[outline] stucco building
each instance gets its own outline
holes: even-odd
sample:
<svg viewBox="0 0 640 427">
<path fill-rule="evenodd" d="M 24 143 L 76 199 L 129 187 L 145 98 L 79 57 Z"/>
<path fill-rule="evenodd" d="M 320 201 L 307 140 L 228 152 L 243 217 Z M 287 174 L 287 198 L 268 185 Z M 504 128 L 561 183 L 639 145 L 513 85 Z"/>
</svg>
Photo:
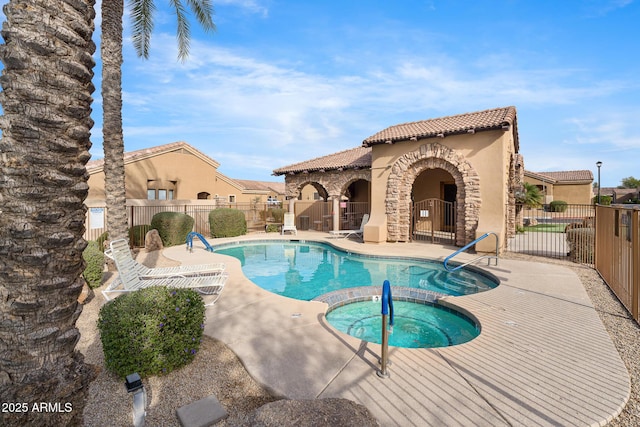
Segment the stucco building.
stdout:
<svg viewBox="0 0 640 427">
<path fill-rule="evenodd" d="M 286 194 L 289 199 L 299 199 L 304 186 L 313 185 L 323 199 L 335 202 L 334 216 L 340 200 L 368 200 L 370 204 L 370 219 L 364 229 L 364 242 L 370 243 L 411 241 L 422 222 L 429 222 L 431 231 L 452 232 L 457 246 L 463 246 L 486 232 L 496 233 L 501 247 L 507 236 L 515 233 L 515 193 L 521 186 L 524 175 L 523 159 L 519 154 L 516 108 L 512 106 L 391 126 L 364 140 L 361 147 L 276 169 L 273 174 L 285 176 Z M 476 246 L 479 251 L 495 250 L 495 241 L 491 242 L 487 239 Z"/>
<path fill-rule="evenodd" d="M 525 171 L 524 176 L 525 182 L 535 185 L 540 189 L 544 197 L 544 203 L 547 204 L 553 201 L 564 201 L 569 204 L 590 204 L 593 197 L 593 173 L 589 170 L 575 170 L 573 171 L 535 172 Z"/>
<path fill-rule="evenodd" d="M 124 154 L 126 199 L 141 200 L 215 200 L 225 203 L 235 203 L 266 202 L 270 200 L 284 200 L 284 182 L 269 182 L 233 179 L 224 175 L 217 170 L 220 164 L 216 161 L 185 142 L 175 142 L 169 144 L 128 152 Z M 89 190 L 88 203 L 105 200 L 103 159 L 88 162 L 87 166 Z"/>
</svg>

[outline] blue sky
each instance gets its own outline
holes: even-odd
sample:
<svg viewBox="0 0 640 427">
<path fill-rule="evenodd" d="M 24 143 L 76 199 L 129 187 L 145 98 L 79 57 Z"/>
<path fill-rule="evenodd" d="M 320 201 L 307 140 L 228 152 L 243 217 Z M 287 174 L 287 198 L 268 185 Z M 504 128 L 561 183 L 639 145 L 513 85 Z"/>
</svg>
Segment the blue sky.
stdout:
<svg viewBox="0 0 640 427">
<path fill-rule="evenodd" d="M 585 169 L 592 170 L 597 181 L 596 161 L 602 161 L 601 186 L 617 186 L 625 176 L 640 178 L 640 78 L 640 5 L 632 0 L 532 1 L 504 0 L 452 1 L 356 1 L 214 0 L 216 33 L 204 34 L 192 23 L 191 57 L 183 64 L 177 60 L 174 17 L 166 1 L 159 1 L 149 61 L 137 58 L 131 45 L 128 16 L 125 20 L 125 62 L 123 68 L 123 118 L 126 151 L 184 140 L 221 163 L 219 170 L 231 178 L 282 181 L 270 173 L 278 167 L 359 146 L 365 138 L 393 124 L 512 105 L 517 106 L 520 143 L 526 169 L 537 172 Z M 100 64 L 98 60 L 96 80 L 92 158 L 102 158 Z"/>
</svg>

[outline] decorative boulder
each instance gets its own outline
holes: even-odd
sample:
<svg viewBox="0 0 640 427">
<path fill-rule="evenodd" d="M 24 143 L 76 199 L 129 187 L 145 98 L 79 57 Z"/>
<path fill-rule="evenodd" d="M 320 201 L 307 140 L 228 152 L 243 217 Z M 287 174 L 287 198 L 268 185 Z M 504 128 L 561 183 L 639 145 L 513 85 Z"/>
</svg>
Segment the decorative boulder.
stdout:
<svg viewBox="0 0 640 427">
<path fill-rule="evenodd" d="M 146 233 L 145 238 L 145 248 L 147 252 L 149 252 L 163 249 L 163 244 L 160 236 L 157 229 L 151 229 Z"/>
</svg>

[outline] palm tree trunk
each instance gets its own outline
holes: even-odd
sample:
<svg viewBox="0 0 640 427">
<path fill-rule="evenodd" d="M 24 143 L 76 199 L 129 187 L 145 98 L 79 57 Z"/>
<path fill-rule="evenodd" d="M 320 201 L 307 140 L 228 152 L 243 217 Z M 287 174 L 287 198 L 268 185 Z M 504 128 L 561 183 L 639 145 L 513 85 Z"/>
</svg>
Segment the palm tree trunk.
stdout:
<svg viewBox="0 0 640 427">
<path fill-rule="evenodd" d="M 0 118 L 0 275 L 0 401 L 15 404 L 0 412 L 0 426 L 43 425 L 78 425 L 82 423 L 82 413 L 89 382 L 96 376 L 94 370 L 85 364 L 82 355 L 74 350 L 80 335 L 75 323 L 82 309 L 77 300 L 84 282 L 82 252 L 86 244 L 83 237 L 86 208 L 83 203 L 88 191 L 85 165 L 90 157 L 91 104 L 94 44 L 92 40 L 94 11 L 94 0 L 12 0 L 4 8 L 6 19 L 1 32 L 5 42 L 0 48 L 0 58 L 5 66 L 0 81 L 2 89 L 0 97 L 4 115 Z"/>
<path fill-rule="evenodd" d="M 122 26 L 124 4 L 123 0 L 102 1 L 102 21 L 101 58 L 103 66 L 102 71 L 103 125 L 104 169 L 107 213 L 107 228 L 110 240 L 127 237 L 126 195 L 125 186 L 124 145 L 122 123 L 122 73 L 121 69 L 123 61 L 122 46 L 123 24 Z"/>
</svg>

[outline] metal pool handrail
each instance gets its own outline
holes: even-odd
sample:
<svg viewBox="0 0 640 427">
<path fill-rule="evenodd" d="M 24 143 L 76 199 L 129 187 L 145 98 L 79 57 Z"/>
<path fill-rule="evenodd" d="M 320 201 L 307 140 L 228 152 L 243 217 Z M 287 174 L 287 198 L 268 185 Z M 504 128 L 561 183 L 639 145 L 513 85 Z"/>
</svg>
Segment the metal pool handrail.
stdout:
<svg viewBox="0 0 640 427">
<path fill-rule="evenodd" d="M 381 313 L 382 315 L 382 353 L 380 361 L 381 369 L 377 373 L 380 378 L 386 378 L 390 375 L 387 370 L 387 365 L 391 363 L 388 360 L 388 334 L 393 332 L 394 316 L 393 301 L 389 279 L 383 282 L 382 295 L 381 299 L 382 303 Z M 387 316 L 389 316 L 389 329 L 387 329 Z"/>
<path fill-rule="evenodd" d="M 490 265 L 491 259 L 495 259 L 497 265 L 498 261 L 499 239 L 497 234 L 493 232 L 488 232 L 473 241 L 462 248 L 456 251 L 447 257 L 445 259 L 443 263 L 446 270 L 452 272 L 462 268 L 476 261 L 484 258 L 488 258 L 488 262 Z M 448 265 L 448 261 L 457 255 L 489 236 L 490 235 L 494 235 L 496 239 L 496 244 L 495 255 L 483 255 L 473 259 L 474 260 L 469 261 L 454 268 L 450 268 Z"/>
<path fill-rule="evenodd" d="M 214 249 L 208 242 L 200 233 L 194 232 L 189 232 L 186 239 L 186 244 L 187 250 L 192 251 L 193 249 L 193 238 L 196 237 L 204 244 L 207 251 L 214 252 Z"/>
</svg>

